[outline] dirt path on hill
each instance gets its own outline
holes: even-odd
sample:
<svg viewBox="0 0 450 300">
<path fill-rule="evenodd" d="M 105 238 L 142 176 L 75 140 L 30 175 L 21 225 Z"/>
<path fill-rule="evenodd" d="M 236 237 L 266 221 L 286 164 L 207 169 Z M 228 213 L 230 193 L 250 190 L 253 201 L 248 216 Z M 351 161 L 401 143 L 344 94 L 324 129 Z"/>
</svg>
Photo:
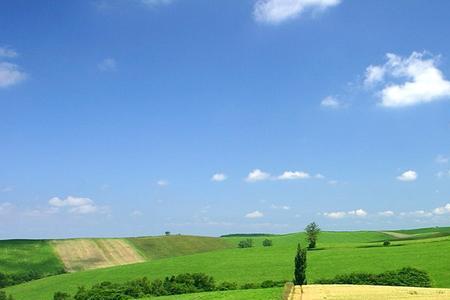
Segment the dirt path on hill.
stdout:
<svg viewBox="0 0 450 300">
<path fill-rule="evenodd" d="M 302 287 L 303 289 L 303 295 L 300 286 L 296 286 L 293 298 L 289 300 L 372 300 L 432 300 L 446 300 L 450 299 L 450 289 L 417 288 L 409 287 L 397 287 L 375 286 L 353 285 L 307 285 Z"/>
<path fill-rule="evenodd" d="M 134 263 L 145 261 L 140 254 L 131 246 L 125 241 L 121 239 L 72 239 L 70 240 L 63 240 L 53 241 L 52 243 L 57 253 L 61 259 L 67 271 L 72 272 L 84 270 L 101 268 Z"/>
</svg>

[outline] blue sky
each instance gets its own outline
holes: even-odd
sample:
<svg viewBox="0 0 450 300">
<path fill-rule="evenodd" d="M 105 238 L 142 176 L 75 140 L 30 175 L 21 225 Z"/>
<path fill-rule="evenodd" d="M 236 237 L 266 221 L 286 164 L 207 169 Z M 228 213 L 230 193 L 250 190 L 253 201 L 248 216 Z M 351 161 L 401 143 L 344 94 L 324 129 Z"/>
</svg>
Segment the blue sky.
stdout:
<svg viewBox="0 0 450 300">
<path fill-rule="evenodd" d="M 45 238 L 54 237 L 155 235 L 167 230 L 177 233 L 214 235 L 236 232 L 300 232 L 309 221 L 316 221 L 326 230 L 383 229 L 450 225 L 450 5 L 449 1 L 399 0 L 395 1 L 305 0 L 249 0 L 219 1 L 197 0 L 23 1 L 1 1 L 0 9 L 0 238 Z"/>
</svg>

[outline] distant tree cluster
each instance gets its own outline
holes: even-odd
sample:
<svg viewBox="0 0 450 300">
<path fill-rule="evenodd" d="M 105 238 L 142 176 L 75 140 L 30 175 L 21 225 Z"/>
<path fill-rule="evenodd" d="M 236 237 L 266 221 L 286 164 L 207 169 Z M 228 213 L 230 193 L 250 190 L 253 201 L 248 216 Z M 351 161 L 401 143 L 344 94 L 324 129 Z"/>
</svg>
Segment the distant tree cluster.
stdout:
<svg viewBox="0 0 450 300">
<path fill-rule="evenodd" d="M 156 280 L 150 281 L 146 278 L 131 281 L 124 283 L 117 283 L 105 282 L 95 285 L 88 289 L 84 287 L 80 287 L 74 297 L 64 292 L 55 292 L 53 300 L 117 300 L 134 299 L 146 297 L 152 297 L 212 291 L 221 291 L 241 289 L 253 289 L 279 287 L 284 286 L 284 281 L 265 281 L 260 284 L 251 283 L 240 286 L 234 282 L 223 282 L 216 285 L 213 277 L 200 273 L 193 274 L 182 274 L 175 276 L 167 277 L 163 280 Z M 4 299 L 0 298 L 0 300 L 11 300 L 9 299 Z"/>
<path fill-rule="evenodd" d="M 39 279 L 45 277 L 46 275 L 33 271 L 29 271 L 29 272 L 14 274 L 8 274 L 0 272 L 0 289 L 6 287 L 23 283 L 30 281 Z M 62 269 L 52 275 L 60 274 L 66 272 Z"/>
<path fill-rule="evenodd" d="M 360 273 L 354 273 L 343 275 L 339 275 L 332 279 L 320 279 L 315 283 L 322 284 L 341 284 L 364 285 L 372 285 L 395 286 L 427 287 L 431 287 L 431 280 L 428 274 L 424 271 L 409 267 L 408 267 L 395 271 L 388 271 L 380 274 Z"/>
<path fill-rule="evenodd" d="M 249 248 L 253 247 L 253 240 L 251 239 L 245 239 L 247 240 L 243 240 L 238 243 L 238 247 L 241 248 Z"/>
</svg>

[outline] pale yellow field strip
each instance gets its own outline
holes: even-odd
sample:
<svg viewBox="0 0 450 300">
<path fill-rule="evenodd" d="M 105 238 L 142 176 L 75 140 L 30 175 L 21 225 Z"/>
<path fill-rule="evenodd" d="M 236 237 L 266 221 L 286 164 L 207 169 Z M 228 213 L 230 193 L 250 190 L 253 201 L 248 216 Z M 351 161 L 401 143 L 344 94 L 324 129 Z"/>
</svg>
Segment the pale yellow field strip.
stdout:
<svg viewBox="0 0 450 300">
<path fill-rule="evenodd" d="M 134 248 L 125 241 L 121 239 L 73 239 L 71 240 L 59 240 L 53 242 L 54 248 L 64 264 L 67 271 L 72 272 L 84 270 L 102 268 L 120 265 L 135 263 L 144 261 L 144 259 L 136 252 Z"/>
<path fill-rule="evenodd" d="M 407 234 L 395 232 L 381 232 L 383 233 L 391 236 L 397 238 L 407 238 L 415 236 L 414 234 Z"/>
<path fill-rule="evenodd" d="M 374 300 L 429 300 L 450 300 L 450 289 L 417 288 L 409 287 L 396 287 L 374 286 L 352 285 L 307 285 L 303 287 L 303 295 L 301 292 L 300 287 L 296 287 L 295 294 L 292 300 Z"/>
</svg>

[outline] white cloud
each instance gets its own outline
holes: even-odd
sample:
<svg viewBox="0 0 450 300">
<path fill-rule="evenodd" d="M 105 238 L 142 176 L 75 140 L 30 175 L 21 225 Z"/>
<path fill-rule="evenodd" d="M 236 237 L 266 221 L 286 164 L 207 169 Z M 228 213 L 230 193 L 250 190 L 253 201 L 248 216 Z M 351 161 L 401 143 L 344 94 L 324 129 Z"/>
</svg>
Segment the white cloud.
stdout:
<svg viewBox="0 0 450 300">
<path fill-rule="evenodd" d="M 372 86 L 378 83 L 385 83 L 379 93 L 381 100 L 380 105 L 387 107 L 402 107 L 415 105 L 440 100 L 446 98 L 450 98 L 450 82 L 445 79 L 443 73 L 437 67 L 438 57 L 430 57 L 424 53 L 413 52 L 409 57 L 403 57 L 390 53 L 386 54 L 387 62 L 383 65 L 376 66 L 372 65 L 366 69 L 365 84 Z"/>
<path fill-rule="evenodd" d="M 344 211 L 328 212 L 323 213 L 323 216 L 333 219 L 341 219 L 347 217 L 366 217 L 368 214 L 365 210 L 361 209 L 356 209 L 358 210 L 353 210 L 346 212 Z"/>
<path fill-rule="evenodd" d="M 450 170 L 446 171 L 440 171 L 435 175 L 439 178 L 450 177 Z"/>
<path fill-rule="evenodd" d="M 433 213 L 423 210 L 415 210 L 417 211 L 405 212 L 401 212 L 399 215 L 402 217 L 414 217 L 418 218 L 427 217 L 432 217 L 433 215 Z"/>
<path fill-rule="evenodd" d="M 340 211 L 338 212 L 327 212 L 323 213 L 323 215 L 329 218 L 336 219 L 340 219 L 346 217 L 347 213 L 345 212 Z"/>
<path fill-rule="evenodd" d="M 370 65 L 366 70 L 365 79 L 364 81 L 365 85 L 370 86 L 378 82 L 382 81 L 385 75 L 386 71 L 384 67 L 382 66 L 376 66 Z"/>
<path fill-rule="evenodd" d="M 27 78 L 27 74 L 22 71 L 19 67 L 18 65 L 6 62 L 0 62 L 0 88 L 4 88 L 17 84 L 21 82 Z"/>
<path fill-rule="evenodd" d="M 330 180 L 329 179 L 328 184 L 333 185 L 333 186 L 338 184 L 340 182 L 337 180 Z"/>
<path fill-rule="evenodd" d="M 283 21 L 295 18 L 301 15 L 306 10 L 324 10 L 330 7 L 337 6 L 342 1 L 338 0 L 258 0 L 255 4 L 253 14 L 256 21 L 261 22 L 275 24 L 279 23 Z"/>
<path fill-rule="evenodd" d="M 449 161 L 449 157 L 442 155 L 438 155 L 435 160 L 437 162 L 435 163 L 442 164 L 447 164 Z"/>
<path fill-rule="evenodd" d="M 115 71 L 117 70 L 117 64 L 115 59 L 111 58 L 107 58 L 103 60 L 97 65 L 97 66 L 99 70 L 104 72 Z"/>
<path fill-rule="evenodd" d="M 247 218 L 253 219 L 260 218 L 264 217 L 264 214 L 261 212 L 257 210 L 253 212 L 251 212 L 245 215 L 246 219 Z"/>
<path fill-rule="evenodd" d="M 315 178 L 318 179 L 325 179 L 325 176 L 319 173 L 315 175 Z"/>
<path fill-rule="evenodd" d="M 386 210 L 388 211 L 379 212 L 378 215 L 385 217 L 391 217 L 395 215 L 396 214 L 392 211 L 390 210 Z"/>
<path fill-rule="evenodd" d="M 408 170 L 397 177 L 398 180 L 406 182 L 409 182 L 417 180 L 418 176 L 418 175 L 415 171 L 411 170 Z"/>
<path fill-rule="evenodd" d="M 270 174 L 262 171 L 259 169 L 254 169 L 254 170 L 250 172 L 246 178 L 246 181 L 249 182 L 253 182 L 266 180 L 270 179 Z"/>
<path fill-rule="evenodd" d="M 56 208 L 67 208 L 70 213 L 79 214 L 88 214 L 95 213 L 99 211 L 99 209 L 92 200 L 88 198 L 68 196 L 67 198 L 63 199 L 56 197 L 51 198 L 48 202 L 50 205 Z"/>
<path fill-rule="evenodd" d="M 356 210 L 350 211 L 349 210 L 348 215 L 353 215 L 359 217 L 363 217 L 367 216 L 367 212 L 362 209 L 358 209 Z"/>
<path fill-rule="evenodd" d="M 227 177 L 225 174 L 221 173 L 217 173 L 215 174 L 211 177 L 211 181 L 220 182 L 224 181 L 228 178 Z"/>
<path fill-rule="evenodd" d="M 18 56 L 18 53 L 14 50 L 8 47 L 0 47 L 0 57 L 10 58 L 14 58 Z"/>
<path fill-rule="evenodd" d="M 450 203 L 446 204 L 445 206 L 436 208 L 433 211 L 433 213 L 437 215 L 449 214 L 450 212 Z"/>
<path fill-rule="evenodd" d="M 310 175 L 308 173 L 300 171 L 285 171 L 283 174 L 277 177 L 278 180 L 291 180 L 302 179 L 306 179 L 310 178 Z"/>
<path fill-rule="evenodd" d="M 343 106 L 341 102 L 335 97 L 331 96 L 327 96 L 321 101 L 320 105 L 325 108 L 337 109 L 342 107 Z"/>
<path fill-rule="evenodd" d="M 159 186 L 163 187 L 168 186 L 169 182 L 166 180 L 158 180 L 156 184 Z"/>
</svg>

